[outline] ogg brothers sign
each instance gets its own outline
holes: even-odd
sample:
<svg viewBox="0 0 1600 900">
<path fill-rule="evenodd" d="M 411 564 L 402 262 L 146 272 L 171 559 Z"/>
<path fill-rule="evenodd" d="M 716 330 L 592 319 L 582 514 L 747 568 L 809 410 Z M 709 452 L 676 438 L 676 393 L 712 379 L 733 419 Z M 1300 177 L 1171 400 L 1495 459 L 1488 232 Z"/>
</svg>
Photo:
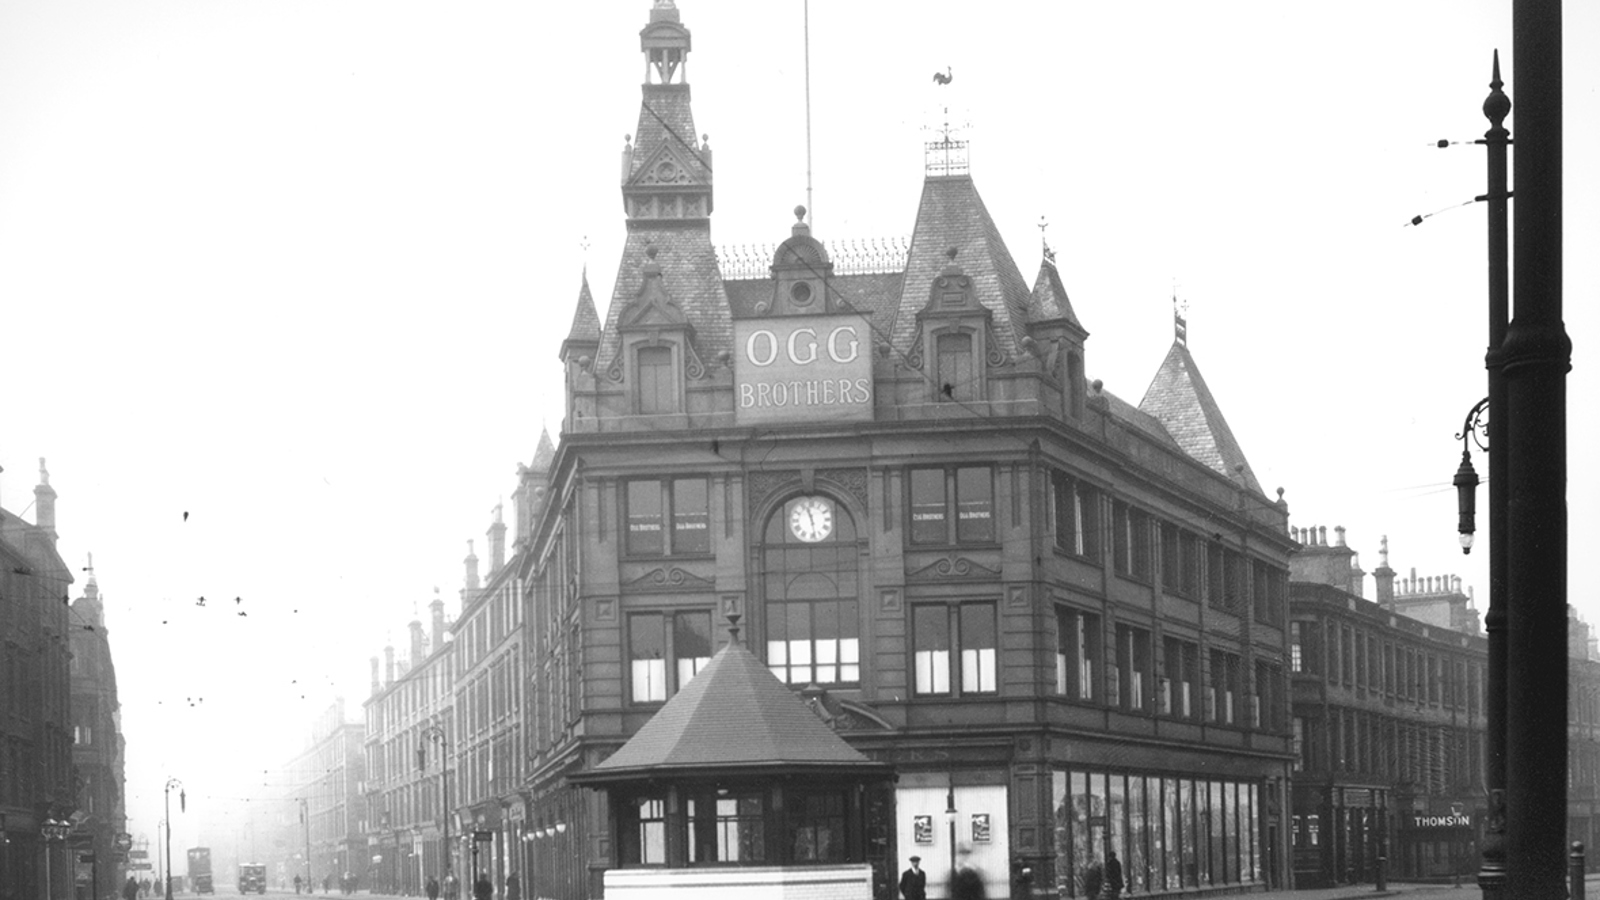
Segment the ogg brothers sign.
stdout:
<svg viewBox="0 0 1600 900">
<path fill-rule="evenodd" d="M 736 320 L 735 324 L 735 420 L 743 425 L 782 422 L 871 420 L 873 413 L 870 328 L 861 316 L 845 315 Z"/>
</svg>

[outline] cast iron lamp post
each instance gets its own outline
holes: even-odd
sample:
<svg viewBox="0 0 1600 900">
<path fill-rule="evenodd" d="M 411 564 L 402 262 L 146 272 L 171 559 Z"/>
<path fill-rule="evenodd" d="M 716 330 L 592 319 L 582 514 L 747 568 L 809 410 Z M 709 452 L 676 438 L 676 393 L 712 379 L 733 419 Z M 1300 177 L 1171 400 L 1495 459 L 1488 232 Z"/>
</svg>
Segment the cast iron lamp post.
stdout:
<svg viewBox="0 0 1600 900">
<path fill-rule="evenodd" d="M 54 895 L 51 871 L 51 862 L 52 844 L 64 842 L 69 829 L 69 823 L 52 817 L 45 820 L 41 827 L 41 834 L 45 843 L 44 851 L 45 855 L 45 876 L 47 900 L 53 900 Z"/>
<path fill-rule="evenodd" d="M 165 885 L 165 894 L 166 900 L 172 900 L 173 895 L 172 878 L 170 809 L 170 792 L 175 787 L 179 789 L 180 797 L 180 812 L 186 811 L 186 795 L 181 782 L 177 778 L 169 777 L 164 787 L 164 806 L 166 814 L 165 834 L 166 842 L 166 849 L 165 862 L 167 873 Z"/>
<path fill-rule="evenodd" d="M 450 816 L 448 781 L 448 741 L 446 732 L 442 725 L 436 722 L 425 727 L 420 734 L 424 742 L 417 748 L 419 771 L 426 771 L 426 742 L 432 742 L 440 747 L 440 761 L 443 831 L 443 866 L 445 881 L 448 885 L 452 869 L 450 834 L 449 824 Z"/>
</svg>

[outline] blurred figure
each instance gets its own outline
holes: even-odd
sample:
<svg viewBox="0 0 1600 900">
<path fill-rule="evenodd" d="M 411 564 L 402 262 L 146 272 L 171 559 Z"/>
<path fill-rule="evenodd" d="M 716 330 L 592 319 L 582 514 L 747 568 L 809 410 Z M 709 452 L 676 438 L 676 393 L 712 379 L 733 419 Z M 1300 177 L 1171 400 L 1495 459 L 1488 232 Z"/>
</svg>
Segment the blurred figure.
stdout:
<svg viewBox="0 0 1600 900">
<path fill-rule="evenodd" d="M 473 894 L 474 900 L 492 900 L 493 894 L 493 887 L 486 874 L 480 873 L 474 883 L 473 888 Z"/>
<path fill-rule="evenodd" d="M 986 890 L 982 876 L 976 869 L 966 865 L 962 865 L 956 870 L 951 879 L 949 896 L 954 900 L 987 900 Z"/>
<path fill-rule="evenodd" d="M 137 900 L 139 893 L 139 886 L 136 880 L 130 875 L 122 889 L 122 895 L 125 900 Z"/>
<path fill-rule="evenodd" d="M 517 873 L 513 872 L 507 876 L 505 883 L 505 900 L 521 900 L 520 881 Z"/>
<path fill-rule="evenodd" d="M 430 876 L 427 880 L 425 890 L 428 900 L 438 900 L 440 892 L 440 886 L 438 882 L 434 877 Z"/>
<path fill-rule="evenodd" d="M 301 894 L 302 882 L 302 877 L 297 873 L 293 879 L 294 888 L 297 895 Z"/>
<path fill-rule="evenodd" d="M 1105 894 L 1106 900 L 1118 900 L 1123 886 L 1123 874 L 1121 865 L 1114 850 L 1107 852 L 1107 860 L 1104 868 L 1105 878 Z"/>
</svg>

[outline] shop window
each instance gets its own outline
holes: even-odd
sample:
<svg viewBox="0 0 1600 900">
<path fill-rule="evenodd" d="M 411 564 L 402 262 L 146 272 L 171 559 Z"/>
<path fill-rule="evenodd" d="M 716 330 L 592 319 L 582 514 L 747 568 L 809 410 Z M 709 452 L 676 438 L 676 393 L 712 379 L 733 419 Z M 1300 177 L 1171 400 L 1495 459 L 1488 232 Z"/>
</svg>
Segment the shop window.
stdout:
<svg viewBox="0 0 1600 900">
<path fill-rule="evenodd" d="M 676 399 L 677 390 L 672 347 L 646 346 L 636 349 L 636 370 L 637 374 L 636 401 L 638 413 L 645 415 L 673 413 L 679 411 Z"/>
<path fill-rule="evenodd" d="M 1150 540 L 1150 519 L 1148 514 L 1119 500 L 1112 503 L 1113 564 L 1118 574 L 1142 581 L 1150 580 L 1151 561 Z"/>
<path fill-rule="evenodd" d="M 920 695 L 951 695 L 953 683 L 959 685 L 961 694 L 994 693 L 997 689 L 997 647 L 994 603 L 957 603 L 953 604 L 921 604 L 913 607 L 913 659 L 916 693 Z"/>
<path fill-rule="evenodd" d="M 632 480 L 625 483 L 626 524 L 625 551 L 629 556 L 702 555 L 710 553 L 708 480 L 698 477 L 666 480 Z"/>
<path fill-rule="evenodd" d="M 712 653 L 710 614 L 706 612 L 681 612 L 668 614 L 651 612 L 630 614 L 628 618 L 630 673 L 630 697 L 634 703 L 662 702 L 685 685 L 708 664 Z"/>
<path fill-rule="evenodd" d="M 910 473 L 910 540 L 914 544 L 982 543 L 995 541 L 993 481 L 992 468 L 985 466 L 944 469 L 913 469 Z"/>
<path fill-rule="evenodd" d="M 1096 699 L 1095 684 L 1102 661 L 1100 616 L 1067 607 L 1057 607 L 1057 620 L 1057 693 L 1076 700 L 1091 701 Z"/>
<path fill-rule="evenodd" d="M 1085 559 L 1091 562 L 1098 562 L 1100 557 L 1099 530 L 1099 492 L 1088 483 L 1058 470 L 1052 472 L 1052 502 L 1051 506 L 1056 545 L 1059 550 Z"/>
<path fill-rule="evenodd" d="M 977 382 L 973 364 L 973 335 L 968 332 L 938 334 L 935 340 L 938 389 L 936 399 L 940 401 L 970 401 L 975 399 Z"/>
<path fill-rule="evenodd" d="M 765 626 L 768 667 L 780 680 L 790 684 L 852 684 L 861 681 L 858 588 L 859 551 L 852 518 L 828 497 L 818 496 L 795 497 L 777 509 L 769 520 L 762 549 L 762 582 L 766 605 Z"/>
</svg>

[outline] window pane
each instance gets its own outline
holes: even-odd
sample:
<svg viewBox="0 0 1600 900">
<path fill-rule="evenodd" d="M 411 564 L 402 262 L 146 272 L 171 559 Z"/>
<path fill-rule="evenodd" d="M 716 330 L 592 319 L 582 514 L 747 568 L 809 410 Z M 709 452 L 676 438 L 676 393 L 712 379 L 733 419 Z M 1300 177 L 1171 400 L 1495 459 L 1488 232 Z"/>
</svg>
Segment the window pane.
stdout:
<svg viewBox="0 0 1600 900">
<path fill-rule="evenodd" d="M 707 481 L 702 478 L 678 479 L 672 482 L 673 496 L 672 518 L 673 536 L 673 552 L 677 554 L 701 554 L 710 552 L 710 543 Z"/>
<path fill-rule="evenodd" d="M 957 539 L 962 542 L 991 541 L 995 539 L 995 531 L 993 515 L 993 486 L 991 469 L 987 467 L 971 467 L 957 469 Z"/>
<path fill-rule="evenodd" d="M 962 688 L 964 692 L 992 692 L 996 690 L 996 654 L 995 612 L 993 604 L 965 604 L 960 607 L 960 637 L 962 652 Z"/>
<path fill-rule="evenodd" d="M 641 414 L 652 414 L 675 412 L 672 354 L 671 347 L 644 347 L 637 350 L 638 372 L 638 409 Z"/>
<path fill-rule="evenodd" d="M 664 551 L 661 484 L 655 481 L 632 481 L 627 483 L 627 525 L 626 552 L 633 554 L 661 555 Z"/>
<path fill-rule="evenodd" d="M 949 692 L 949 660 L 950 642 L 948 609 L 942 605 L 913 607 L 916 690 L 918 694 L 941 694 Z"/>
<path fill-rule="evenodd" d="M 680 690 L 709 662 L 711 655 L 711 629 L 709 613 L 679 613 L 674 616 L 674 654 L 677 660 L 678 678 L 676 688 Z"/>
<path fill-rule="evenodd" d="M 915 469 L 910 472 L 911 492 L 911 542 L 916 543 L 944 543 L 948 541 L 945 494 L 945 470 L 927 469 Z"/>
<path fill-rule="evenodd" d="M 628 616 L 631 671 L 631 689 L 633 702 L 655 702 L 664 700 L 666 696 L 665 673 L 665 642 L 663 617 L 658 614 L 640 614 Z"/>
<path fill-rule="evenodd" d="M 936 400 L 971 400 L 975 393 L 975 383 L 972 360 L 972 336 L 965 333 L 939 335 L 936 339 L 936 348 L 939 386 Z"/>
</svg>

